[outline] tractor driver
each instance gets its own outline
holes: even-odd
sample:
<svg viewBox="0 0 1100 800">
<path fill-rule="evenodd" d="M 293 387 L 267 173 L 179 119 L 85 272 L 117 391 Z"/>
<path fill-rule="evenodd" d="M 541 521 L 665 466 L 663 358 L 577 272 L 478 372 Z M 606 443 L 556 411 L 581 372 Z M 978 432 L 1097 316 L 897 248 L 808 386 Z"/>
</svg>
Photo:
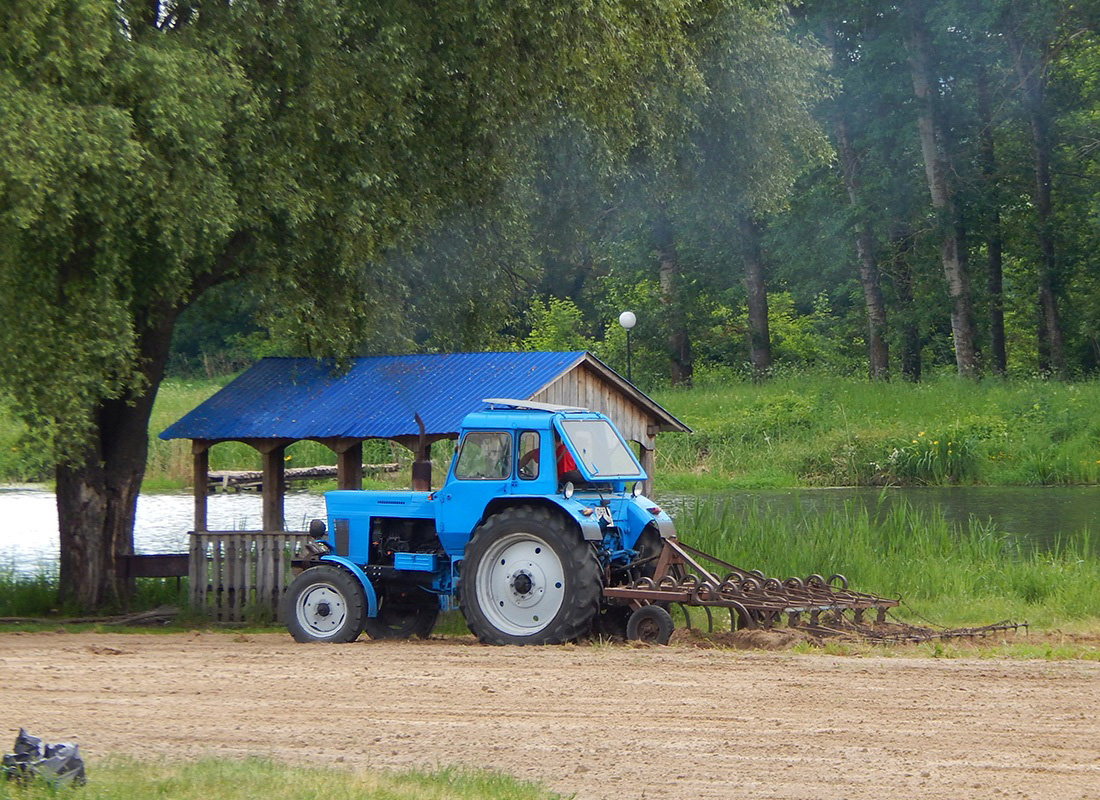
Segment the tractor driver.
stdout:
<svg viewBox="0 0 1100 800">
<path fill-rule="evenodd" d="M 585 481 L 579 470 L 574 459 L 560 438 L 556 430 L 553 435 L 555 446 L 555 458 L 556 468 L 559 484 L 563 484 L 568 481 L 577 484 Z M 536 447 L 524 454 L 519 460 L 517 465 L 522 471 L 534 460 L 537 465 L 538 448 Z"/>
</svg>

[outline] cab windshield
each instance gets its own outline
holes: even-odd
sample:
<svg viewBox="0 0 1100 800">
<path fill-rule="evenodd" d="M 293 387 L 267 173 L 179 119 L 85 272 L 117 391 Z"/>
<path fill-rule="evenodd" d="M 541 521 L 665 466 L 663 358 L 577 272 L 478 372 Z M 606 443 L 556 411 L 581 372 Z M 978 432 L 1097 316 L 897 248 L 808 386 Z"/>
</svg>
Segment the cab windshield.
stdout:
<svg viewBox="0 0 1100 800">
<path fill-rule="evenodd" d="M 560 425 L 563 433 L 569 441 L 578 458 L 581 467 L 591 480 L 641 478 L 645 477 L 638 462 L 616 430 L 606 420 L 598 419 L 583 420 L 561 420 Z"/>
</svg>

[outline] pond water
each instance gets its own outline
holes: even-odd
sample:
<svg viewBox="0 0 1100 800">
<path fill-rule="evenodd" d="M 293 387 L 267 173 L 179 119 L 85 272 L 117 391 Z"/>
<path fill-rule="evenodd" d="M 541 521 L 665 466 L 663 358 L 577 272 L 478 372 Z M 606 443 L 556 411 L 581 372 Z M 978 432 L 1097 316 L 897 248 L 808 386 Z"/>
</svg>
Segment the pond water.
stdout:
<svg viewBox="0 0 1100 800">
<path fill-rule="evenodd" d="M 54 571 L 58 562 L 59 539 L 55 496 L 53 492 L 33 487 L 0 487 L 0 569 L 14 568 L 16 572 L 33 574 L 43 571 Z M 142 554 L 175 553 L 188 552 L 187 534 L 193 527 L 194 502 L 191 494 L 152 494 L 139 496 L 135 527 L 135 551 Z M 208 498 L 208 527 L 212 530 L 260 530 L 262 516 L 261 499 L 258 493 L 215 494 Z M 302 492 L 288 492 L 285 504 L 285 517 L 288 529 L 305 530 L 310 519 L 324 516 L 324 499 L 321 495 Z"/>
<path fill-rule="evenodd" d="M 965 524 L 971 516 L 994 522 L 998 528 L 1044 547 L 1059 535 L 1087 529 L 1100 531 L 1100 487 L 1036 488 L 951 487 L 887 489 L 882 502 L 886 505 L 903 500 L 928 513 L 941 514 L 950 522 Z M 54 493 L 35 487 L 0 487 L 0 568 L 27 574 L 55 570 L 58 560 L 58 532 Z M 193 502 L 191 494 L 152 494 L 139 497 L 135 530 L 135 550 L 145 554 L 187 552 L 187 532 L 192 528 Z M 757 503 L 780 512 L 798 510 L 811 511 L 852 501 L 875 507 L 883 496 L 883 490 L 845 488 L 742 491 L 711 495 L 658 495 L 657 500 L 673 509 L 702 497 L 726 498 L 737 508 Z M 208 498 L 208 527 L 213 530 L 247 530 L 260 528 L 261 500 L 257 493 L 216 494 Z M 305 530 L 310 519 L 325 516 L 323 495 L 292 491 L 286 496 L 285 515 L 289 529 Z"/>
</svg>

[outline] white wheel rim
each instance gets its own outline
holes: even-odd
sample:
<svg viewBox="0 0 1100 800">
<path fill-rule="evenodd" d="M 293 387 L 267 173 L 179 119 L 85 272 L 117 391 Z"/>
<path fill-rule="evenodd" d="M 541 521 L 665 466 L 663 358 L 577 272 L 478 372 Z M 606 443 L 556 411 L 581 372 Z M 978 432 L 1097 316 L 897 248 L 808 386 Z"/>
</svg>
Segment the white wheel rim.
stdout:
<svg viewBox="0 0 1100 800">
<path fill-rule="evenodd" d="M 475 577 L 476 592 L 479 606 L 492 626 L 502 633 L 515 636 L 524 636 L 538 633 L 551 623 L 561 608 L 565 593 L 565 577 L 563 565 L 556 552 L 542 539 L 534 534 L 519 532 L 501 537 L 489 547 Z"/>
<path fill-rule="evenodd" d="M 295 607 L 296 618 L 301 627 L 315 638 L 329 638 L 335 635 L 343 625 L 347 617 L 347 603 L 341 592 L 330 583 L 317 583 L 310 586 L 299 595 Z"/>
</svg>

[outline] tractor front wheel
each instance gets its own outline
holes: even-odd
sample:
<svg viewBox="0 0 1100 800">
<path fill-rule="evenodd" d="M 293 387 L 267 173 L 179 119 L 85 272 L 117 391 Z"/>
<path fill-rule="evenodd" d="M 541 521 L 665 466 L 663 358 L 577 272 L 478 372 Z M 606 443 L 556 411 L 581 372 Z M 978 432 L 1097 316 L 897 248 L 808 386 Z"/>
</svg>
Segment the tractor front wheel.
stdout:
<svg viewBox="0 0 1100 800">
<path fill-rule="evenodd" d="M 294 579 L 283 598 L 282 611 L 288 630 L 296 641 L 342 643 L 354 641 L 362 631 L 367 612 L 366 594 L 355 577 L 342 568 L 328 565 L 320 565 L 305 570 Z"/>
<path fill-rule="evenodd" d="M 482 642 L 492 644 L 556 644 L 574 640 L 589 633 L 602 590 L 601 572 L 593 549 L 563 517 L 541 507 L 517 506 L 492 516 L 476 529 L 466 548 L 460 571 L 459 604 L 470 629 Z"/>
</svg>

